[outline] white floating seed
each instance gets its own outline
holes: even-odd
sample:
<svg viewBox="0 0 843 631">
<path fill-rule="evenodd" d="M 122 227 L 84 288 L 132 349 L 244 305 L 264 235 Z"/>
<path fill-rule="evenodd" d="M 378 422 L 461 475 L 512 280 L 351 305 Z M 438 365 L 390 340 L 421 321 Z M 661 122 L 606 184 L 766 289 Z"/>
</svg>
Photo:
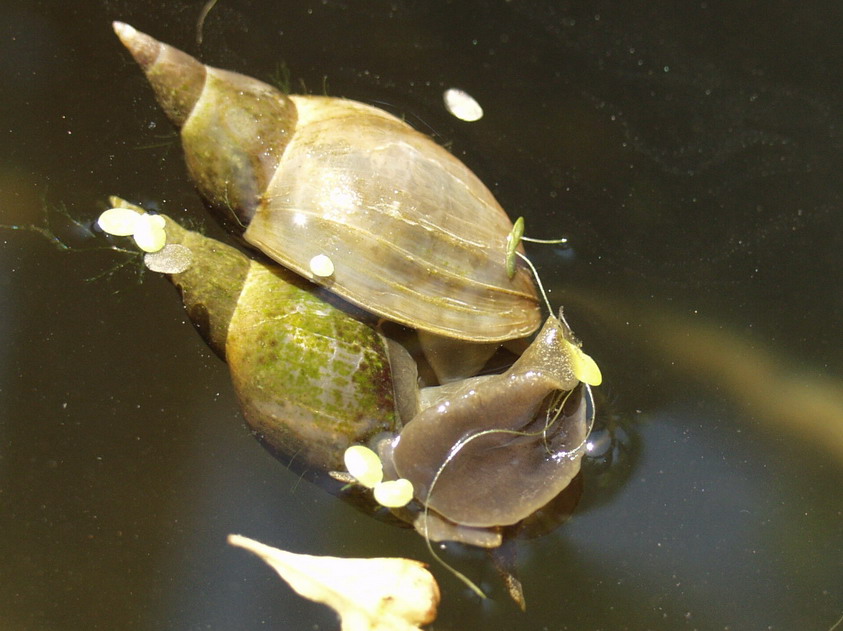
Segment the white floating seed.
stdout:
<svg viewBox="0 0 843 631">
<path fill-rule="evenodd" d="M 115 236 L 128 236 L 133 235 L 142 215 L 131 209 L 118 207 L 109 209 L 103 212 L 99 217 L 97 221 L 98 226 L 106 233 Z"/>
<path fill-rule="evenodd" d="M 383 472 L 381 460 L 375 452 L 368 448 L 361 445 L 353 445 L 346 450 L 344 454 L 344 461 L 346 468 L 351 475 L 355 477 L 360 484 L 368 488 L 373 488 L 383 480 Z"/>
<path fill-rule="evenodd" d="M 468 122 L 474 122 L 483 117 L 483 110 L 479 103 L 469 94 L 462 90 L 454 88 L 450 88 L 443 93 L 444 102 L 447 110 L 458 119 Z"/>
<path fill-rule="evenodd" d="M 152 214 L 148 213 L 144 215 L 151 224 L 155 226 L 159 227 L 163 229 L 165 228 L 166 222 L 162 215 Z"/>
<path fill-rule="evenodd" d="M 154 218 L 159 216 L 145 214 L 140 217 L 133 235 L 135 241 L 138 247 L 145 252 L 152 253 L 160 250 L 166 245 L 166 233 L 159 221 Z"/>
<path fill-rule="evenodd" d="M 395 480 L 383 482 L 376 485 L 373 492 L 375 500 L 381 505 L 390 508 L 397 508 L 405 506 L 413 499 L 413 484 L 408 480 L 403 478 Z"/>
<path fill-rule="evenodd" d="M 326 255 L 320 254 L 315 256 L 310 260 L 309 267 L 313 274 L 318 277 L 331 277 L 334 273 L 334 266 L 332 260 Z"/>
</svg>

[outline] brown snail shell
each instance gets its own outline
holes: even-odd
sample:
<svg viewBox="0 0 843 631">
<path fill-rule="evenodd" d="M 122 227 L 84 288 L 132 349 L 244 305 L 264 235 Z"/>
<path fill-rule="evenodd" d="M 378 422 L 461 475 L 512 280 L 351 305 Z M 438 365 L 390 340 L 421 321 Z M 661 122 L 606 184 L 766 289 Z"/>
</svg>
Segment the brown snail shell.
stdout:
<svg viewBox="0 0 843 631">
<path fill-rule="evenodd" d="M 513 224 L 484 184 L 453 155 L 397 118 L 377 108 L 345 99 L 313 96 L 286 96 L 272 86 L 239 74 L 213 68 L 120 22 L 114 29 L 146 73 L 164 110 L 180 129 L 188 167 L 202 195 L 229 225 L 240 226 L 245 240 L 290 269 L 385 319 L 449 338 L 488 343 L 525 337 L 537 329 L 541 319 L 534 283 L 527 270 L 519 266 L 511 279 L 506 272 L 506 241 Z M 316 255 L 328 255 L 335 270 L 327 279 L 313 274 L 308 264 Z"/>
</svg>

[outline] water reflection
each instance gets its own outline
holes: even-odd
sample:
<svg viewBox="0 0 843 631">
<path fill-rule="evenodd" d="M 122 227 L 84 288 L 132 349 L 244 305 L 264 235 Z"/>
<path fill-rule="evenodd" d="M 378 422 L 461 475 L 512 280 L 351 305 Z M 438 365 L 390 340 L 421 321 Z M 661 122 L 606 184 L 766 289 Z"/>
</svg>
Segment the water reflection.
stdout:
<svg viewBox="0 0 843 631">
<path fill-rule="evenodd" d="M 576 300 L 587 302 L 590 312 L 613 330 L 616 335 L 635 336 L 630 342 L 639 356 L 660 363 L 669 363 L 670 369 L 730 399 L 733 404 L 741 407 L 751 429 L 758 429 L 768 436 L 807 443 L 810 447 L 836 459 L 839 465 L 843 466 L 843 379 L 813 366 L 806 358 L 788 353 L 787 346 L 777 349 L 757 336 L 739 333 L 726 324 L 714 322 L 703 317 L 688 317 L 669 310 L 656 311 L 651 307 L 643 307 L 629 300 L 622 303 L 607 297 L 588 296 L 586 292 L 572 292 Z"/>
<path fill-rule="evenodd" d="M 608 613 L 606 624 L 642 628 L 676 628 L 681 625 L 702 629 L 799 628 L 804 620 L 813 619 L 818 607 L 833 612 L 837 569 L 823 560 L 840 542 L 827 528 L 841 507 L 826 504 L 823 489 L 798 490 L 790 461 L 779 457 L 742 426 L 742 421 L 729 406 L 703 405 L 693 398 L 651 415 L 641 429 L 643 455 L 633 477 L 609 505 L 578 515 L 561 536 L 569 555 L 575 555 L 574 578 L 562 567 L 527 578 L 545 592 L 554 591 L 562 599 L 568 586 L 574 593 L 598 591 Z M 589 622 L 588 610 L 576 610 L 568 628 Z M 665 456 L 682 466 L 665 467 Z M 630 592 L 640 594 L 639 605 L 630 600 Z M 761 588 L 747 589 L 748 585 L 765 585 Z M 779 452 L 796 454 L 792 449 Z"/>
</svg>

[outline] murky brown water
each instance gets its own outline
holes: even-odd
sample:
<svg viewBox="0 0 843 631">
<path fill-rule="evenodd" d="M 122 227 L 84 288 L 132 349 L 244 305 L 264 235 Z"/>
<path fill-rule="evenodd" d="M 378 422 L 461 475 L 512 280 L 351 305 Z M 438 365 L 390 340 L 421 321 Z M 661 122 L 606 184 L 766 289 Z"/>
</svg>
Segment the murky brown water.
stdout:
<svg viewBox="0 0 843 631">
<path fill-rule="evenodd" d="M 60 207 L 84 223 L 93 221 L 111 193 L 165 208 L 179 219 L 204 217 L 185 175 L 175 138 L 139 73 L 110 30 L 110 20 L 122 19 L 211 63 L 269 78 L 285 63 L 309 89 L 379 104 L 446 141 L 487 182 L 512 215 L 523 214 L 534 237 L 569 236 L 571 250 L 530 248 L 545 281 L 604 372 L 600 412 L 622 439 L 610 464 L 604 455 L 588 465 L 583 502 L 572 520 L 554 533 L 518 548 L 529 611 L 522 615 L 508 602 L 483 555 L 455 550 L 448 557 L 492 592 L 493 600 L 479 604 L 456 580 L 434 566 L 445 593 L 436 629 L 830 629 L 843 613 L 843 355 L 840 342 L 843 311 L 843 119 L 843 12 L 824 3 L 597 2 L 582 10 L 574 3 L 369 3 L 221 0 L 207 18 L 201 50 L 194 41 L 201 2 L 140 3 L 99 0 L 70 8 L 59 2 L 0 3 L 0 224 L 40 224 L 44 207 L 73 251 L 62 253 L 34 232 L 0 232 L 0 533 L 0 617 L 3 629 L 336 629 L 333 613 L 294 597 L 261 563 L 224 543 L 232 531 L 299 552 L 353 556 L 398 555 L 430 560 L 419 536 L 368 519 L 283 468 L 249 435 L 236 407 L 227 372 L 187 323 L 172 286 L 123 256 L 87 248 L 102 243 L 61 218 Z M 456 121 L 441 108 L 441 92 L 452 85 L 470 91 L 487 115 L 474 125 Z"/>
</svg>

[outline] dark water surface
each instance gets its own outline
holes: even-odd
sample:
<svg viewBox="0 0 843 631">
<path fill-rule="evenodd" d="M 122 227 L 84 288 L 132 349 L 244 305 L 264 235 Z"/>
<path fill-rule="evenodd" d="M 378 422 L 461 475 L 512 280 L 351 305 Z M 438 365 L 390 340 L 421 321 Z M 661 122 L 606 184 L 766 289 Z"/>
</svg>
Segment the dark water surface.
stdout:
<svg viewBox="0 0 843 631">
<path fill-rule="evenodd" d="M 332 612 L 299 599 L 257 560 L 224 544 L 233 531 L 294 551 L 349 556 L 404 556 L 429 561 L 422 538 L 367 518 L 284 469 L 250 436 L 237 409 L 226 368 L 194 333 L 170 284 L 153 274 L 139 274 L 136 259 L 90 248 L 103 243 L 61 217 L 60 208 L 89 225 L 114 193 L 164 209 L 180 220 L 204 221 L 202 208 L 185 175 L 174 132 L 159 111 L 142 77 L 111 31 L 110 20 L 121 19 L 208 62 L 268 79 L 288 65 L 295 85 L 382 105 L 445 142 L 489 185 L 512 215 L 523 214 L 534 237 L 569 236 L 571 249 L 529 249 L 547 285 L 604 371 L 599 410 L 616 435 L 615 459 L 595 458 L 588 464 L 583 502 L 571 521 L 546 537 L 521 544 L 518 554 L 529 607 L 524 615 L 509 603 L 483 555 L 455 550 L 449 557 L 494 596 L 482 604 L 435 565 L 445 595 L 435 629 L 619 630 L 670 629 L 830 629 L 843 614 L 843 277 L 843 4 L 822 2 L 381 2 L 221 0 L 208 16 L 200 49 L 194 29 L 203 2 L 0 2 L 0 224 L 41 224 L 45 207 L 72 252 L 61 252 L 35 232 L 0 232 L 0 627 L 4 629 L 337 629 Z M 460 123 L 441 108 L 441 92 L 452 85 L 468 90 L 486 109 L 480 123 Z"/>
</svg>

